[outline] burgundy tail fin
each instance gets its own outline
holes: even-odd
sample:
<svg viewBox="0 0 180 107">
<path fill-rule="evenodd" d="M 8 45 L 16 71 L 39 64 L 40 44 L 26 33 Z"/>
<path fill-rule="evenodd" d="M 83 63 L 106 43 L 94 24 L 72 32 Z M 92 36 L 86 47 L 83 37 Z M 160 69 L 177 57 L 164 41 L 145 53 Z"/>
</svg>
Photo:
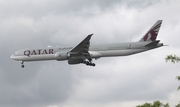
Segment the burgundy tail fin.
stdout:
<svg viewBox="0 0 180 107">
<path fill-rule="evenodd" d="M 149 30 L 140 40 L 141 41 L 155 41 L 157 37 L 158 33 L 162 23 L 162 20 L 158 20 Z"/>
</svg>

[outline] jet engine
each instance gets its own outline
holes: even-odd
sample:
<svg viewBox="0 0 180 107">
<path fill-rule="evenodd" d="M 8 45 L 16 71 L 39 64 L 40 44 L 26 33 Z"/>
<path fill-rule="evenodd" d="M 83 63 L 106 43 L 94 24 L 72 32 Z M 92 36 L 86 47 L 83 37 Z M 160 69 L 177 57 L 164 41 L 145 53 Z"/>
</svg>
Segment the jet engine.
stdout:
<svg viewBox="0 0 180 107">
<path fill-rule="evenodd" d="M 55 55 L 55 57 L 57 61 L 66 60 L 70 57 L 70 54 L 67 52 L 56 52 Z"/>
</svg>

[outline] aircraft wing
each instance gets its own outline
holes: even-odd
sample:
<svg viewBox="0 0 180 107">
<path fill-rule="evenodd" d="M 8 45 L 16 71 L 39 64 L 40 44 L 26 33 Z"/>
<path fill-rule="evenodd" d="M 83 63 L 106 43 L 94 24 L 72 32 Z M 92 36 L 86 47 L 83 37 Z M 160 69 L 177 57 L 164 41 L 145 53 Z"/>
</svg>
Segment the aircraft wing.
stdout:
<svg viewBox="0 0 180 107">
<path fill-rule="evenodd" d="M 89 35 L 81 42 L 71 50 L 70 49 L 70 54 L 73 55 L 89 55 L 88 51 L 89 49 L 91 36 L 94 34 L 91 34 Z"/>
</svg>

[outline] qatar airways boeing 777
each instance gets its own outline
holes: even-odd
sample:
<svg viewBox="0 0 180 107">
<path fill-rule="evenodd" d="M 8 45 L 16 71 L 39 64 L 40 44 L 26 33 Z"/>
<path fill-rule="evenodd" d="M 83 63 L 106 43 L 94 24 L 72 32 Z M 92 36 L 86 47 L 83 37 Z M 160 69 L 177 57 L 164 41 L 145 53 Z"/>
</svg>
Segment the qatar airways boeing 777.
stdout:
<svg viewBox="0 0 180 107">
<path fill-rule="evenodd" d="M 89 66 L 95 66 L 95 65 L 92 61 L 92 59 L 97 59 L 103 57 L 104 57 L 125 56 L 135 54 L 153 49 L 163 46 L 163 43 L 159 43 L 160 41 L 161 40 L 156 40 L 158 33 L 162 23 L 162 20 L 158 20 L 148 31 L 139 41 L 135 42 L 115 43 L 108 44 L 104 44 L 90 45 L 90 41 L 91 37 L 93 34 L 88 35 L 85 39 L 76 46 L 74 47 L 52 47 L 33 49 L 26 49 L 15 52 L 10 58 L 15 59 L 13 60 L 21 61 L 21 67 L 24 68 L 24 62 L 33 61 L 52 60 L 62 61 L 67 60 L 69 64 L 81 64 L 79 63 L 85 64 Z"/>
</svg>

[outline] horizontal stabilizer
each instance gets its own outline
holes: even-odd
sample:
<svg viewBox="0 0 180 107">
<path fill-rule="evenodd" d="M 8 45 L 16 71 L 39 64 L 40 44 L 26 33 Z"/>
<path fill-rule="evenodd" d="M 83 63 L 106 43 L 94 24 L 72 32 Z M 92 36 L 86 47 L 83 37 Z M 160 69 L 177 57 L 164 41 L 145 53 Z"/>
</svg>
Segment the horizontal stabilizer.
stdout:
<svg viewBox="0 0 180 107">
<path fill-rule="evenodd" d="M 147 47 L 152 47 L 157 45 L 160 41 L 161 40 L 158 40 L 154 41 L 144 46 Z"/>
</svg>

